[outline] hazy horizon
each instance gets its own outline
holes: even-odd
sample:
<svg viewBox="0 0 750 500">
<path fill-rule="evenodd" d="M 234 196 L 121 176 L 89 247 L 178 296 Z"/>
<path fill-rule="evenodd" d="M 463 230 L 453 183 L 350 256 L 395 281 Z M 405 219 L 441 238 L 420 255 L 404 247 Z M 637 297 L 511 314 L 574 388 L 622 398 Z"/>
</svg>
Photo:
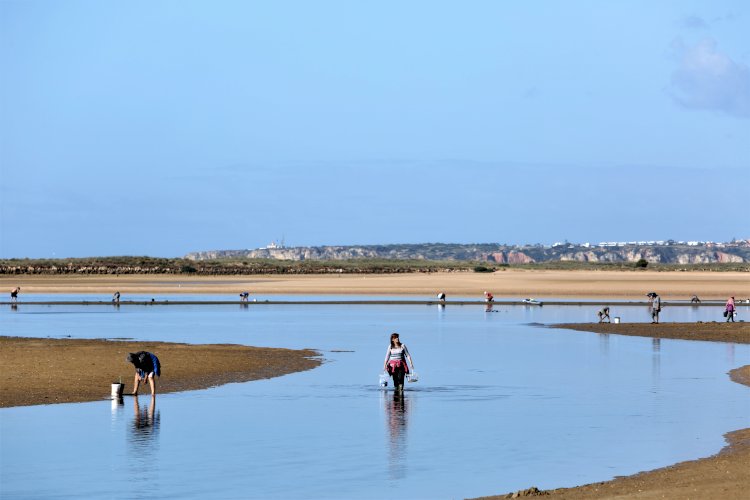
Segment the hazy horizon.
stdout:
<svg viewBox="0 0 750 500">
<path fill-rule="evenodd" d="M 572 241 L 695 240 L 728 241 L 746 231 L 750 130 L 750 15 L 747 4 L 738 0 L 605 3 L 591 1 L 506 3 L 479 1 L 466 5 L 437 1 L 353 3 L 339 1 L 267 3 L 224 0 L 101 2 L 90 0 L 0 1 L 0 258 L 74 257 L 92 255 L 178 256 L 193 251 L 260 247 L 282 237 L 295 246 L 379 244 L 384 241 L 495 241 L 513 243 Z"/>
</svg>

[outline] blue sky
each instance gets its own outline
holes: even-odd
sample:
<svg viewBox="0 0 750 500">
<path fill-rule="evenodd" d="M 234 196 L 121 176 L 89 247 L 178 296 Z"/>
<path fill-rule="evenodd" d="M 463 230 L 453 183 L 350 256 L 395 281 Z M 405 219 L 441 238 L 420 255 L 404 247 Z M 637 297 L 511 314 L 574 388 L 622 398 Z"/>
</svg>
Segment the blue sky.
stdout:
<svg viewBox="0 0 750 500">
<path fill-rule="evenodd" d="M 196 250 L 254 248 L 284 237 L 288 245 L 480 242 L 535 243 L 667 239 L 722 241 L 749 237 L 747 215 L 750 169 L 750 7 L 743 1 L 522 2 L 138 1 L 1 0 L 0 5 L 0 257 L 61 257 L 107 255 L 180 256 Z"/>
</svg>

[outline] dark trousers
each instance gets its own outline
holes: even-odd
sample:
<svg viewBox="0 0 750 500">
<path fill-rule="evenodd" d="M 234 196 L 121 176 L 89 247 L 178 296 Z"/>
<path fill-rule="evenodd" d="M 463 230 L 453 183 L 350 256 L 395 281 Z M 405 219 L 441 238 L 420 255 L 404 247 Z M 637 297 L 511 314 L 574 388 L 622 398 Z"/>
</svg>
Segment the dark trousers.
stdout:
<svg viewBox="0 0 750 500">
<path fill-rule="evenodd" d="M 403 365 L 396 368 L 392 368 L 391 375 L 394 383 L 394 387 L 398 387 L 400 385 L 404 385 L 405 369 Z"/>
<path fill-rule="evenodd" d="M 734 321 L 734 312 L 733 310 L 731 311 L 726 311 L 727 317 L 726 322 L 732 321 L 733 323 Z"/>
</svg>

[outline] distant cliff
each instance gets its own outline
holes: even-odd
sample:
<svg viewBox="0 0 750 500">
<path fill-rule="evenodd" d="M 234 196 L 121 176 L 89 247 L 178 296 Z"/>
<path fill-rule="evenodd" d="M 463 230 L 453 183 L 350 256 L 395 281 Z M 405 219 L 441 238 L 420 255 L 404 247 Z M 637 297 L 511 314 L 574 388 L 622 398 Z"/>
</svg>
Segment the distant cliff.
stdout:
<svg viewBox="0 0 750 500">
<path fill-rule="evenodd" d="M 288 248 L 279 246 L 254 250 L 224 250 L 191 253 L 184 258 L 165 258 L 142 256 L 117 256 L 57 259 L 0 259 L 0 275 L 102 275 L 161 274 L 214 276 L 225 275 L 354 273 L 361 274 L 453 272 L 486 272 L 510 265 L 529 265 L 536 268 L 557 269 L 615 269 L 636 271 L 646 266 L 650 269 L 669 270 L 750 271 L 750 244 L 746 241 L 728 243 L 684 244 L 629 244 L 607 243 L 598 245 L 556 244 L 552 246 L 532 245 L 518 246 L 495 244 L 430 244 L 302 247 Z"/>
<path fill-rule="evenodd" d="M 231 259 L 264 259 L 298 261 L 326 261 L 368 259 L 448 261 L 471 261 L 504 264 L 521 264 L 560 261 L 607 263 L 618 263 L 637 262 L 642 259 L 650 263 L 677 264 L 740 263 L 750 262 L 750 243 L 744 240 L 740 242 L 696 245 L 666 243 L 657 245 L 630 244 L 603 246 L 561 244 L 550 247 L 539 245 L 518 246 L 495 244 L 412 244 L 349 246 L 286 247 L 267 248 L 251 250 L 219 250 L 188 253 L 184 258 L 194 261 Z"/>
</svg>

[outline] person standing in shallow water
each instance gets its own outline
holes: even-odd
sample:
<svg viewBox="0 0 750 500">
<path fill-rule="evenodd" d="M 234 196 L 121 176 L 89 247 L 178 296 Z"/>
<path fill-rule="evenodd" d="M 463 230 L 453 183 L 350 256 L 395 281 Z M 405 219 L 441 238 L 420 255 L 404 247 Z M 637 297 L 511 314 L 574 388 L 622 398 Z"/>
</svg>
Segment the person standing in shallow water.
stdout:
<svg viewBox="0 0 750 500">
<path fill-rule="evenodd" d="M 156 355 L 145 351 L 140 351 L 136 353 L 129 353 L 125 359 L 134 365 L 136 370 L 132 395 L 137 395 L 141 380 L 145 383 L 148 380 L 151 390 L 152 397 L 156 394 L 155 385 L 155 377 L 160 376 L 160 363 Z"/>
<path fill-rule="evenodd" d="M 727 302 L 725 306 L 725 310 L 726 322 L 730 322 L 728 321 L 734 322 L 735 320 L 734 321 L 735 304 L 734 297 L 730 297 Z"/>
<path fill-rule="evenodd" d="M 405 345 L 400 342 L 399 333 L 392 333 L 390 339 L 390 344 L 387 350 L 384 362 L 384 371 L 387 371 L 392 377 L 395 390 L 402 393 L 404 389 L 404 381 L 405 375 L 409 373 L 409 367 L 407 363 L 411 364 L 411 370 L 414 370 L 413 361 L 408 350 Z"/>
<path fill-rule="evenodd" d="M 20 292 L 20 287 L 15 287 L 11 292 L 11 302 L 15 303 L 16 302 L 17 302 L 18 293 Z"/>
<path fill-rule="evenodd" d="M 652 324 L 659 324 L 659 314 L 661 310 L 661 299 L 659 295 L 654 292 L 650 292 L 647 296 L 649 297 L 649 307 L 652 320 Z"/>
</svg>

